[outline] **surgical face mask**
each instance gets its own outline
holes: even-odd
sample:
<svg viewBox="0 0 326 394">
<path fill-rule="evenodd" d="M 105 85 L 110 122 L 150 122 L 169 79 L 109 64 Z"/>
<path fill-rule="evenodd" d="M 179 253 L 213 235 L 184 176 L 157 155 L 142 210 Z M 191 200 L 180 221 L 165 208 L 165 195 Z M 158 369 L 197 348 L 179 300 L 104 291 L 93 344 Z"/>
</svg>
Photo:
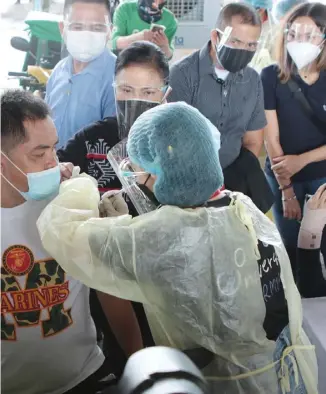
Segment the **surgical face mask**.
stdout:
<svg viewBox="0 0 326 394">
<path fill-rule="evenodd" d="M 86 31 L 72 31 L 68 30 L 66 33 L 66 43 L 67 49 L 70 54 L 75 60 L 86 63 L 96 59 L 98 57 L 103 53 L 106 47 L 107 39 L 107 32 L 95 32 L 84 30 Z"/>
<path fill-rule="evenodd" d="M 152 7 L 153 0 L 138 0 L 138 11 L 140 18 L 144 21 L 148 23 L 154 23 L 160 20 L 162 15 L 162 10 L 166 3 L 165 2 L 160 4 L 157 9 Z"/>
<path fill-rule="evenodd" d="M 219 49 L 217 44 L 216 49 L 217 59 L 221 66 L 226 70 L 232 73 L 238 72 L 246 67 L 251 61 L 254 56 L 255 52 L 250 50 L 234 48 L 224 45 Z"/>
<path fill-rule="evenodd" d="M 161 103 L 143 100 L 117 100 L 116 104 L 117 108 L 117 117 L 119 129 L 119 134 L 120 140 L 124 139 L 124 138 L 128 137 L 130 129 L 133 124 L 140 115 L 144 112 L 150 109 L 155 107 Z"/>
<path fill-rule="evenodd" d="M 320 46 L 307 42 L 302 42 L 295 41 L 287 43 L 286 47 L 289 54 L 296 66 L 298 70 L 300 70 L 308 65 L 318 58 L 321 52 Z"/>
<path fill-rule="evenodd" d="M 27 177 L 28 185 L 28 192 L 22 192 L 10 182 L 7 178 L 2 175 L 7 182 L 18 192 L 20 193 L 25 200 L 43 200 L 48 198 L 58 193 L 60 185 L 61 178 L 60 169 L 58 165 L 50 169 L 39 172 L 25 174 L 22 170 L 18 167 L 3 153 L 2 153 L 7 159 L 16 169 Z"/>
</svg>

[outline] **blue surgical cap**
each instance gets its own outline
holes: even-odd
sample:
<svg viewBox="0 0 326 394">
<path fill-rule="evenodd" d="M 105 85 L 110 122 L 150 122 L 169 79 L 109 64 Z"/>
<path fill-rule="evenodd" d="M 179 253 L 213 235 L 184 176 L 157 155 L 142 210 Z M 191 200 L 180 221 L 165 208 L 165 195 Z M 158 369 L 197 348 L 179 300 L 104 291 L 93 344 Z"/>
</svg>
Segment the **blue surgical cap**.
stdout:
<svg viewBox="0 0 326 394">
<path fill-rule="evenodd" d="M 160 105 L 143 113 L 132 126 L 129 136 L 127 146 L 128 155 L 132 163 L 137 165 L 147 172 L 157 176 L 153 191 L 157 199 L 161 204 L 188 207 L 198 206 L 206 202 L 223 184 L 223 175 L 219 160 L 220 134 L 214 125 L 196 109 L 188 104 L 179 102 Z"/>
<path fill-rule="evenodd" d="M 272 9 L 273 5 L 273 0 L 244 0 L 244 2 L 250 5 L 255 8 L 265 9 L 268 10 Z"/>
<path fill-rule="evenodd" d="M 274 5 L 272 9 L 272 15 L 275 21 L 279 21 L 292 9 L 298 5 L 306 2 L 306 0 L 279 0 L 278 2 L 274 3 Z"/>
</svg>

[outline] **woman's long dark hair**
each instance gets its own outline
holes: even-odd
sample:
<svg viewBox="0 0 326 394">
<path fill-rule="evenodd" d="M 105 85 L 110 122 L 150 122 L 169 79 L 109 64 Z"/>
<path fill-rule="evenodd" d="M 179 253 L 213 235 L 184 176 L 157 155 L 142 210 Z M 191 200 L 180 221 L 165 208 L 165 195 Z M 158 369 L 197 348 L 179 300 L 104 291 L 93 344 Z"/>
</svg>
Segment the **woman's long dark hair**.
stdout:
<svg viewBox="0 0 326 394">
<path fill-rule="evenodd" d="M 286 44 L 286 36 L 284 33 L 285 28 L 291 26 L 297 18 L 304 17 L 310 17 L 324 35 L 326 31 L 326 5 L 317 2 L 315 3 L 306 3 L 296 6 L 288 15 L 283 24 L 278 42 L 276 43 L 275 50 L 275 57 L 278 63 L 280 69 L 279 78 L 281 82 L 285 83 L 290 79 L 293 64 L 291 59 L 285 48 Z M 321 54 L 317 59 L 317 71 L 326 70 L 326 46 L 324 42 Z"/>
</svg>

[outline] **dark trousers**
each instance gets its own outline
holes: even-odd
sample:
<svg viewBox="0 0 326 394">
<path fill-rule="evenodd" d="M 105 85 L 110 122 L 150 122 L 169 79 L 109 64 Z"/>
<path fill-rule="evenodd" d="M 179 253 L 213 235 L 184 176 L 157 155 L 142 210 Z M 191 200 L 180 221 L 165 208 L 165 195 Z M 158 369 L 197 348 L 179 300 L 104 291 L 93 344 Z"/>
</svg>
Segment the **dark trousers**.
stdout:
<svg viewBox="0 0 326 394">
<path fill-rule="evenodd" d="M 241 148 L 239 156 L 233 163 L 223 170 L 224 178 L 224 183 L 227 190 L 240 192 L 251 198 L 254 203 L 263 213 L 267 213 L 270 209 L 274 201 L 274 197 L 267 181 L 265 175 L 260 166 L 260 162 L 252 152 L 245 148 Z"/>
<path fill-rule="evenodd" d="M 282 194 L 280 190 L 277 181 L 273 175 L 266 174 L 266 177 L 275 197 L 275 202 L 272 208 L 274 219 L 277 227 L 281 235 L 289 256 L 291 263 L 295 279 L 297 276 L 297 250 L 298 236 L 300 228 L 300 223 L 296 220 L 284 218 L 283 213 L 282 198 Z M 313 195 L 322 184 L 326 183 L 326 177 L 311 181 L 301 182 L 294 182 L 293 186 L 296 197 L 303 211 L 306 193 L 307 194 Z M 326 257 L 326 232 L 324 229 L 321 246 L 321 250 L 325 260 Z"/>
<path fill-rule="evenodd" d="M 326 297 L 326 280 L 323 276 L 320 255 L 320 249 L 309 250 L 297 248 L 297 258 L 298 270 L 297 285 L 301 295 L 305 298 L 309 298 Z"/>
<path fill-rule="evenodd" d="M 64 393 L 67 394 L 100 394 L 108 388 L 112 386 L 116 383 L 116 379 L 112 380 L 106 379 L 110 374 L 111 366 L 106 359 L 101 367 L 97 371 L 82 382 L 70 390 Z"/>
</svg>

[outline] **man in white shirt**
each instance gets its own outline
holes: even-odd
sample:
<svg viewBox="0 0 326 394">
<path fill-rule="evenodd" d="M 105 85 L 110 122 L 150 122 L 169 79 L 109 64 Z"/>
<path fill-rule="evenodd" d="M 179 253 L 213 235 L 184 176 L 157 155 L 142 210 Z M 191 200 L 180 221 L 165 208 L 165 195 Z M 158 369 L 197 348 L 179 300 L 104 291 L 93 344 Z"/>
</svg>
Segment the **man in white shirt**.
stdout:
<svg viewBox="0 0 326 394">
<path fill-rule="evenodd" d="M 36 222 L 41 212 L 47 204 L 57 193 L 60 185 L 62 174 L 56 158 L 55 148 L 58 138 L 54 124 L 49 115 L 49 109 L 41 99 L 19 90 L 5 92 L 1 98 L 1 251 L 2 255 L 1 276 L 1 292 L 2 394 L 80 394 L 91 394 L 96 392 L 100 386 L 99 381 L 110 373 L 104 361 L 104 357 L 96 341 L 96 332 L 89 308 L 89 289 L 68 275 L 43 248 L 36 227 Z M 141 338 L 138 325 L 129 302 L 113 298 L 104 298 L 104 302 L 111 305 L 109 312 L 105 311 L 110 324 L 122 347 L 128 355 L 142 347 Z"/>
</svg>

